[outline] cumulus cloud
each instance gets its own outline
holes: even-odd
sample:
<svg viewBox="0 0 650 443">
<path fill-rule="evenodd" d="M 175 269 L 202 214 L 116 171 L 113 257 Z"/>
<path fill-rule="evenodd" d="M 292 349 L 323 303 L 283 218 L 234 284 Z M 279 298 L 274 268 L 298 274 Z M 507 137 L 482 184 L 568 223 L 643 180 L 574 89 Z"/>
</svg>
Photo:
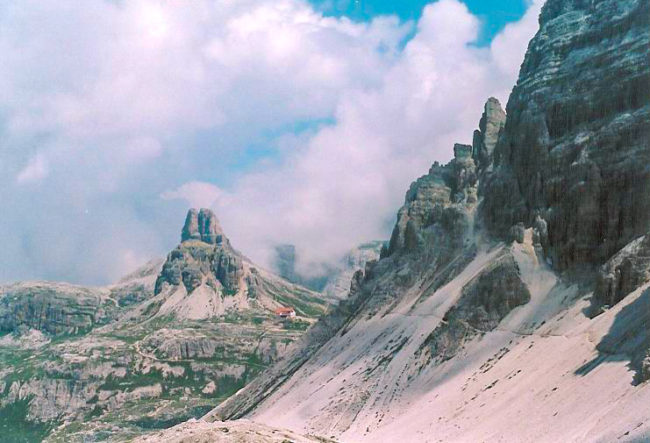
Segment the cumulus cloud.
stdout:
<svg viewBox="0 0 650 443">
<path fill-rule="evenodd" d="M 198 208 L 208 207 L 207 208 L 216 206 L 220 200 L 222 201 L 228 196 L 220 188 L 210 183 L 193 181 L 184 184 L 174 190 L 166 191 L 161 194 L 161 198 L 165 200 L 182 200 L 188 203 L 191 207 Z"/>
<path fill-rule="evenodd" d="M 30 0 L 0 5 L 0 54 L 0 195 L 9 215 L 0 221 L 0 280 L 45 278 L 97 283 L 115 279 L 127 263 L 165 253 L 176 241 L 186 206 L 213 206 L 236 246 L 253 258 L 268 263 L 269 252 L 276 243 L 296 243 L 305 267 L 333 259 L 357 242 L 387 236 L 409 181 L 426 171 L 432 160 L 448 160 L 454 141 L 469 141 L 484 101 L 490 94 L 506 99 L 528 40 L 535 30 L 539 4 L 534 4 L 522 20 L 506 28 L 487 49 L 472 46 L 481 25 L 458 0 L 441 0 L 426 7 L 418 23 L 402 23 L 393 17 L 379 17 L 368 23 L 355 23 L 346 18 L 324 17 L 303 0 L 244 0 L 236 2 L 198 1 L 174 3 L 153 0 L 72 2 Z"/>
<path fill-rule="evenodd" d="M 491 56 L 500 70 L 513 78 L 517 75 L 522 62 L 525 51 L 532 36 L 532 32 L 538 28 L 539 14 L 544 3 L 544 0 L 528 0 L 529 8 L 522 18 L 517 22 L 506 25 L 503 31 L 495 37 L 491 45 Z"/>
<path fill-rule="evenodd" d="M 533 5 L 521 21 L 506 28 L 489 48 L 478 48 L 471 45 L 480 32 L 480 23 L 461 2 L 453 0 L 442 0 L 426 7 L 418 24 L 416 33 L 392 65 L 383 74 L 380 87 L 371 89 L 348 89 L 341 96 L 334 112 L 336 123 L 320 130 L 300 149 L 291 152 L 280 167 L 269 168 L 241 177 L 234 187 L 231 200 L 217 207 L 241 248 L 266 261 L 274 244 L 293 243 L 297 245 L 303 271 L 316 264 L 339 256 L 354 244 L 373 239 L 385 239 L 389 234 L 398 207 L 410 182 L 427 171 L 433 160 L 446 161 L 451 157 L 454 142 L 471 143 L 472 131 L 477 125 L 487 96 L 498 96 L 504 103 L 514 82 L 529 39 L 535 31 L 540 4 Z"/>
</svg>

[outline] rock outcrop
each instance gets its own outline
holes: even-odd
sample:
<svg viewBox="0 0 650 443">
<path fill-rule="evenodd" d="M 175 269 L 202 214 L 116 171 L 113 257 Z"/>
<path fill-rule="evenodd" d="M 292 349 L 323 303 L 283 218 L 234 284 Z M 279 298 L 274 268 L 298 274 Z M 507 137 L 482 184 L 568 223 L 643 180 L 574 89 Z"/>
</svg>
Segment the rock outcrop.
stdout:
<svg viewBox="0 0 650 443">
<path fill-rule="evenodd" d="M 260 313 L 265 315 L 277 308 L 287 306 L 293 307 L 300 316 L 316 316 L 324 312 L 331 303 L 312 291 L 287 281 L 257 267 L 233 247 L 221 228 L 215 215 L 209 209 L 190 209 L 181 236 L 182 242 L 169 253 L 156 282 L 154 293 L 156 297 L 151 307 L 160 316 L 168 315 L 195 320 L 234 315 Z"/>
<path fill-rule="evenodd" d="M 421 351 L 425 353 L 427 357 L 426 365 L 432 361 L 443 362 L 454 357 L 465 344 L 475 338 L 494 330 L 509 313 L 514 309 L 529 302 L 531 298 L 530 291 L 521 279 L 520 272 L 516 262 L 511 253 L 506 252 L 467 284 L 463 287 L 459 301 L 443 316 L 443 321 L 429 336 L 422 346 Z"/>
<path fill-rule="evenodd" d="M 457 144 L 454 147 L 454 159 L 444 166 L 437 162 L 433 164 L 428 174 L 415 181 L 406 193 L 404 206 L 398 212 L 397 221 L 384 257 L 397 253 L 407 253 L 422 248 L 434 248 L 444 261 L 462 248 L 467 238 L 472 232 L 472 215 L 476 202 L 478 171 L 472 155 L 472 146 Z"/>
<path fill-rule="evenodd" d="M 38 330 L 51 334 L 80 334 L 88 332 L 97 325 L 105 323 L 110 319 L 111 303 L 106 303 L 107 295 L 106 291 L 92 289 L 60 283 L 21 283 L 0 288 L 0 334 L 17 331 L 21 326 Z"/>
<path fill-rule="evenodd" d="M 215 214 L 210 209 L 202 208 L 197 213 L 196 209 L 190 209 L 187 214 L 185 223 L 182 231 L 181 240 L 183 242 L 191 240 L 199 240 L 209 244 L 214 244 L 221 243 L 223 239 L 223 231 Z"/>
<path fill-rule="evenodd" d="M 650 224 L 650 186 L 650 86 L 650 35 L 650 3 L 646 0 L 601 0 L 589 2 L 578 0 L 547 0 L 540 17 L 540 30 L 531 42 L 517 82 L 507 105 L 507 120 L 494 152 L 495 173 L 484 182 L 483 222 L 493 234 L 505 239 L 511 226 L 523 222 L 528 228 L 539 216 L 548 224 L 548 244 L 545 252 L 557 270 L 599 266 L 632 240 L 646 233 Z"/>
<path fill-rule="evenodd" d="M 487 169 L 492 162 L 494 150 L 498 141 L 498 139 L 505 125 L 506 119 L 506 114 L 497 98 L 490 98 L 485 105 L 484 111 L 479 124 L 479 129 L 475 130 L 473 140 L 473 151 L 472 155 L 478 165 L 483 169 Z"/>
<path fill-rule="evenodd" d="M 598 314 L 603 307 L 612 307 L 637 288 L 650 281 L 650 235 L 644 235 L 629 244 L 611 258 L 602 268 L 598 275 L 596 287 L 592 300 L 593 314 Z"/>
<path fill-rule="evenodd" d="M 189 209 L 181 235 L 182 243 L 169 254 L 156 283 L 155 294 L 162 292 L 165 283 L 176 287 L 182 282 L 189 294 L 204 283 L 214 288 L 218 286 L 223 288 L 226 294 L 234 294 L 239 290 L 244 273 L 242 256 L 230 246 L 230 242 L 224 234 L 214 213 L 208 209 L 202 209 L 198 212 L 194 209 Z"/>
<path fill-rule="evenodd" d="M 642 363 L 641 378 L 640 382 L 644 382 L 650 380 L 650 354 L 647 354 Z"/>
</svg>

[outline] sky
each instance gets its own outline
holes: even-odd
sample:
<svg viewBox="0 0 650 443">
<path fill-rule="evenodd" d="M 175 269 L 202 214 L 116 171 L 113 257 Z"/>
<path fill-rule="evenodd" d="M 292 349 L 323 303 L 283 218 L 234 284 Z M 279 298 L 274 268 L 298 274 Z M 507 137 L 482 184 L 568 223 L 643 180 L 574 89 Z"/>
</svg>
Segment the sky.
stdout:
<svg viewBox="0 0 650 443">
<path fill-rule="evenodd" d="M 32 279 L 65 281 L 82 284 L 108 284 L 152 258 L 162 257 L 178 243 L 185 212 L 192 206 L 213 207 L 233 245 L 262 266 L 271 266 L 274 245 L 296 244 L 301 272 L 315 274 L 323 263 L 334 263 L 355 244 L 388 237 L 409 183 L 426 172 L 433 161 L 448 161 L 454 142 L 470 142 L 487 97 L 495 96 L 505 103 L 516 78 L 529 39 L 535 34 L 541 2 L 458 0 L 421 1 L 273 0 L 129 0 L 25 0 L 0 4 L 0 190 L 0 282 Z"/>
<path fill-rule="evenodd" d="M 312 3 L 317 9 L 325 14 L 338 17 L 346 16 L 359 21 L 367 21 L 378 15 L 396 15 L 402 20 L 418 20 L 425 6 L 430 2 L 426 0 L 408 0 L 404 1 L 384 0 L 313 0 Z M 502 30 L 508 23 L 517 21 L 524 15 L 530 3 L 525 0 L 467 0 L 463 2 L 472 14 L 481 20 L 481 27 L 476 44 L 481 45 L 488 45 L 498 32 Z"/>
</svg>

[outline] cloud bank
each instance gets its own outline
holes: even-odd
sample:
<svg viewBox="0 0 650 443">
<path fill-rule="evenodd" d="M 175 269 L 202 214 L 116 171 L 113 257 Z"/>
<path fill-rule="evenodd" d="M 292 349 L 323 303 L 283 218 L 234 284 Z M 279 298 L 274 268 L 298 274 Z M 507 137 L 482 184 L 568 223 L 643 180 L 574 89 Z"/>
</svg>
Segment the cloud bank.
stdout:
<svg viewBox="0 0 650 443">
<path fill-rule="evenodd" d="M 268 264 L 274 244 L 296 243 L 303 270 L 334 259 L 361 241 L 387 237 L 408 184 L 426 171 L 433 160 L 449 160 L 454 142 L 469 142 L 486 97 L 493 95 L 505 100 L 515 80 L 528 41 L 536 29 L 540 2 L 532 4 L 523 19 L 504 28 L 489 47 L 473 47 L 482 25 L 458 0 L 441 0 L 426 7 L 418 23 L 402 23 L 394 17 L 379 17 L 368 23 L 356 23 L 344 18 L 325 17 L 301 0 L 196 1 L 183 3 L 156 1 L 94 2 L 27 1 L 0 6 L 0 54 L 0 197 L 7 215 L 0 220 L 0 281 L 37 278 L 100 284 L 114 279 L 139 262 L 163 254 L 177 242 L 186 206 L 213 206 L 235 246 L 254 259 Z"/>
</svg>

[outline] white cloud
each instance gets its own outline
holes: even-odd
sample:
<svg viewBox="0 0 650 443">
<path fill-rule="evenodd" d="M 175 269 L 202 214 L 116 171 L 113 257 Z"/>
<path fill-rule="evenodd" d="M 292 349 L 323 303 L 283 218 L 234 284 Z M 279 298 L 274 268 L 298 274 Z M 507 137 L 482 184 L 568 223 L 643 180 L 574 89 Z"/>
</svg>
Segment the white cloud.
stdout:
<svg viewBox="0 0 650 443">
<path fill-rule="evenodd" d="M 43 154 L 36 154 L 18 174 L 16 177 L 16 182 L 21 184 L 37 182 L 47 177 L 49 171 L 47 159 Z"/>
<path fill-rule="evenodd" d="M 116 149 L 121 157 L 127 161 L 132 162 L 146 161 L 157 157 L 162 154 L 163 149 L 161 144 L 156 138 L 144 136 L 145 137 L 136 137 L 123 144 L 118 146 Z"/>
<path fill-rule="evenodd" d="M 35 277 L 104 282 L 115 277 L 124 259 L 110 245 L 137 252 L 138 259 L 165 252 L 176 242 L 185 206 L 214 206 L 234 244 L 251 257 L 265 262 L 274 243 L 296 243 L 306 263 L 332 259 L 357 242 L 386 237 L 409 182 L 426 171 L 433 160 L 448 160 L 454 141 L 470 141 L 485 99 L 492 94 L 504 100 L 514 82 L 526 43 L 536 28 L 537 3 L 521 22 L 508 26 L 489 48 L 472 47 L 481 23 L 456 0 L 441 0 L 426 7 L 419 23 L 400 23 L 395 17 L 380 17 L 369 23 L 355 23 L 346 18 L 323 17 L 304 0 L 268 0 L 160 2 L 154 0 L 70 2 L 28 0 L 0 5 L 0 52 L 3 58 L 0 70 L 0 197 L 12 215 L 0 221 L 0 242 L 12 245 L 0 254 L 0 279 Z M 252 147 L 265 151 L 269 158 L 261 160 L 246 150 Z M 47 178 L 48 188 L 19 186 Z M 35 145 L 40 153 L 26 163 L 25 153 Z M 58 233 L 56 243 L 44 241 L 54 231 Z M 291 129 L 305 124 L 309 129 L 297 134 Z M 404 47 L 404 38 L 412 31 L 414 35 Z M 32 218 L 35 207 L 43 214 Z"/>
<path fill-rule="evenodd" d="M 219 187 L 209 183 L 193 181 L 184 184 L 174 190 L 166 191 L 161 194 L 161 198 L 165 200 L 174 200 L 178 199 L 186 201 L 191 207 L 196 208 L 212 207 L 229 198 Z"/>
<path fill-rule="evenodd" d="M 417 27 L 417 33 L 390 67 L 383 72 L 380 87 L 370 89 L 346 88 L 335 109 L 336 123 L 321 130 L 306 142 L 304 149 L 292 152 L 280 168 L 275 167 L 242 177 L 233 189 L 231 203 L 217 207 L 225 226 L 231 232 L 236 244 L 259 260 L 268 259 L 273 244 L 290 242 L 297 244 L 303 267 L 334 259 L 359 242 L 387 237 L 409 183 L 426 172 L 434 160 L 447 161 L 451 156 L 454 142 L 471 143 L 472 131 L 477 126 L 486 98 L 496 95 L 504 103 L 516 78 L 515 62 L 523 60 L 526 44 L 536 29 L 535 21 L 540 5 L 532 7 L 522 22 L 509 26 L 488 49 L 471 46 L 479 32 L 479 22 L 462 3 L 454 0 L 442 0 L 426 7 Z"/>
<path fill-rule="evenodd" d="M 532 36 L 531 30 L 535 30 L 538 26 L 538 20 L 540 12 L 545 0 L 529 0 L 529 7 L 526 13 L 519 21 L 506 25 L 505 29 L 495 38 L 491 45 L 491 54 L 495 62 L 501 71 L 512 76 L 516 76 L 523 61 L 523 55 Z"/>
<path fill-rule="evenodd" d="M 337 97 L 345 87 L 373 84 L 390 57 L 375 50 L 380 45 L 392 52 L 406 31 L 396 20 L 380 19 L 368 25 L 322 17 L 300 0 L 268 0 L 232 2 L 199 1 L 173 4 L 144 0 L 126 2 L 93 2 L 85 7 L 37 1 L 4 6 L 3 34 L 11 36 L 0 41 L 3 57 L 0 81 L 7 95 L 3 105 L 9 108 L 9 126 L 14 132 L 55 131 L 66 137 L 83 140 L 131 135 L 155 137 L 190 130 L 218 127 L 228 123 L 243 125 L 249 130 L 309 118 L 327 116 L 335 105 Z M 14 45 L 13 36 L 20 36 L 23 42 Z"/>
</svg>

